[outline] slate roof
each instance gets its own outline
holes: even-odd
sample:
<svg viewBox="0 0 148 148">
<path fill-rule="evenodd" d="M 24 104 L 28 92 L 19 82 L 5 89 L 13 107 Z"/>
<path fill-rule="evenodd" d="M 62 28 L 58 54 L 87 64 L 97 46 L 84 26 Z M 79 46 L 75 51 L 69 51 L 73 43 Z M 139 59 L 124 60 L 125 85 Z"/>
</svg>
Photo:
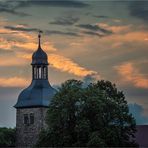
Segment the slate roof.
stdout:
<svg viewBox="0 0 148 148">
<path fill-rule="evenodd" d="M 33 53 L 32 58 L 32 63 L 30 64 L 35 65 L 48 65 L 48 59 L 47 54 L 43 51 L 41 47 L 39 46 L 36 52 Z"/>
<path fill-rule="evenodd" d="M 18 100 L 15 106 L 13 107 L 17 108 L 21 108 L 36 107 L 48 107 L 53 96 L 55 95 L 56 91 L 54 88 L 52 88 L 48 81 L 49 80 L 32 80 L 32 82 L 30 86 L 23 90 L 20 94 L 18 98 Z"/>
</svg>

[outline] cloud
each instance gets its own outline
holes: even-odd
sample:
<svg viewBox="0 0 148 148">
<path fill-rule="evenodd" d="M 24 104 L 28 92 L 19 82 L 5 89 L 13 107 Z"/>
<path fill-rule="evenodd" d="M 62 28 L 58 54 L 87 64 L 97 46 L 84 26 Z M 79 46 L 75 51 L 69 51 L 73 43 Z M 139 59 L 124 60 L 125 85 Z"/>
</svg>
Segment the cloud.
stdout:
<svg viewBox="0 0 148 148">
<path fill-rule="evenodd" d="M 15 66 L 26 65 L 28 62 L 28 60 L 20 58 L 21 57 L 16 57 L 15 55 L 13 56 L 1 56 L 0 59 L 0 64 L 1 68 L 3 66 L 7 67 L 5 66 Z"/>
<path fill-rule="evenodd" d="M 87 87 L 90 83 L 95 83 L 96 81 L 101 79 L 100 75 L 92 74 L 88 74 L 90 75 L 86 75 L 83 79 L 83 87 Z"/>
<path fill-rule="evenodd" d="M 0 78 L 0 87 L 23 87 L 28 85 L 30 81 L 27 79 L 26 79 L 19 77 L 11 77 L 9 78 Z"/>
<path fill-rule="evenodd" d="M 27 28 L 20 26 L 5 26 L 5 28 L 11 30 L 15 31 L 19 31 L 32 32 L 38 32 L 40 30 L 36 28 Z"/>
<path fill-rule="evenodd" d="M 103 15 L 92 15 L 97 18 L 106 19 L 110 18 L 110 17 Z"/>
<path fill-rule="evenodd" d="M 0 45 L 0 49 L 11 51 L 14 50 L 12 51 L 19 52 L 24 51 L 24 49 L 28 51 L 32 51 L 37 49 L 37 45 L 38 46 L 36 42 L 35 42 L 33 37 L 27 34 L 22 33 L 18 32 L 20 33 L 14 35 L 10 34 L 10 36 L 23 37 L 28 40 L 25 42 L 14 40 L 14 41 L 9 39 L 1 38 L 0 39 L 1 44 Z M 57 50 L 51 42 L 43 42 L 42 44 L 43 50 L 45 47 L 46 51 L 55 51 Z M 19 47 L 19 51 L 18 49 Z"/>
<path fill-rule="evenodd" d="M 83 31 L 84 34 L 94 36 L 103 37 L 104 35 L 94 32 L 88 31 Z"/>
<path fill-rule="evenodd" d="M 49 54 L 48 56 L 48 60 L 51 67 L 55 68 L 63 72 L 67 72 L 71 74 L 73 74 L 77 76 L 84 77 L 88 75 L 97 76 L 95 77 L 100 77 L 96 71 L 85 69 L 87 68 L 82 67 L 76 63 L 71 60 L 71 59 L 64 57 L 60 55 L 54 54 Z M 29 60 L 31 59 L 31 55 L 21 55 L 21 57 Z"/>
<path fill-rule="evenodd" d="M 129 106 L 129 112 L 132 113 L 132 114 L 136 120 L 136 123 L 139 125 L 143 125 L 148 124 L 148 116 L 144 116 L 144 109 L 141 105 L 134 103 L 135 104 L 131 104 L 127 105 Z"/>
<path fill-rule="evenodd" d="M 48 35 L 63 35 L 70 36 L 79 37 L 81 36 L 77 33 L 73 32 L 66 32 L 54 30 L 47 30 L 44 32 Z"/>
<path fill-rule="evenodd" d="M 68 16 L 66 17 L 59 17 L 54 20 L 55 21 L 50 22 L 50 24 L 59 25 L 65 25 L 63 26 L 68 25 L 72 25 L 76 23 L 77 21 L 78 23 L 79 18 L 78 17 Z"/>
<path fill-rule="evenodd" d="M 28 60 L 24 59 L 26 58 L 22 59 L 21 56 L 25 56 L 26 53 L 29 53 L 29 55 L 32 55 L 32 52 L 36 50 L 38 45 L 37 46 L 37 42 L 36 44 L 33 39 L 28 42 L 22 42 L 3 38 L 0 38 L 0 43 L 1 41 L 0 48 L 0 66 L 13 66 L 26 65 L 28 62 Z M 46 51 L 46 52 L 53 51 L 52 52 L 57 50 L 51 42 L 43 42 L 42 44 L 42 48 L 47 50 Z M 10 38 L 14 38 L 11 36 L 10 34 Z M 20 35 L 19 33 L 18 35 Z"/>
<path fill-rule="evenodd" d="M 77 33 L 73 32 L 66 32 L 55 30 L 43 30 L 44 33 L 48 35 L 62 35 L 71 36 L 78 37 L 81 36 Z M 8 29 L 13 31 L 17 31 L 30 32 L 37 32 L 41 29 L 35 28 L 28 28 L 20 26 L 5 26 L 5 29 Z"/>
<path fill-rule="evenodd" d="M 11 50 L 1 49 L 0 47 L 0 54 L 4 54 L 2 55 L 10 53 L 14 53 L 15 52 Z"/>
<path fill-rule="evenodd" d="M 86 24 L 80 24 L 75 26 L 92 31 L 98 32 L 103 35 L 107 35 L 112 34 L 112 31 L 108 30 L 103 28 L 98 25 Z"/>
<path fill-rule="evenodd" d="M 71 59 L 63 57 L 63 56 L 58 55 L 54 54 L 50 54 L 48 57 L 49 63 L 50 61 L 51 66 L 64 72 L 67 72 L 73 74 L 77 76 L 83 77 L 87 75 L 97 74 L 97 72 L 90 70 L 87 69 L 78 65 L 78 64 L 72 61 Z"/>
<path fill-rule="evenodd" d="M 2 38 L 3 35 L 10 35 L 8 36 L 4 36 L 5 38 L 9 38 L 11 35 L 11 39 L 13 40 L 17 39 L 20 40 L 24 41 L 28 40 L 26 41 L 30 40 L 29 41 L 33 40 L 33 38 L 34 38 L 32 34 L 30 34 L 27 32 L 20 31 L 7 29 L 2 27 L 0 27 L 0 33 Z M 5 42 L 4 39 L 3 41 Z M 1 40 L 3 38 L 0 39 Z"/>
<path fill-rule="evenodd" d="M 148 89 L 148 80 L 144 75 L 140 73 L 138 69 L 134 67 L 133 63 L 124 63 L 118 66 L 115 66 L 115 68 L 117 71 L 121 76 L 123 80 L 121 81 L 125 82 L 132 83 L 135 87 L 144 88 Z"/>
<path fill-rule="evenodd" d="M 98 27 L 99 26 L 107 30 L 109 30 L 114 33 L 127 33 L 125 32 L 131 31 L 129 30 L 133 27 L 130 25 L 109 25 L 106 23 L 98 23 Z"/>
<path fill-rule="evenodd" d="M 89 5 L 81 1 L 71 0 L 48 0 L 44 1 L 38 0 L 27 0 L 25 1 L 19 1 L 16 7 L 17 8 L 26 7 L 38 5 L 36 6 L 47 6 L 56 7 L 60 7 L 75 8 L 83 8 L 88 6 Z"/>
<path fill-rule="evenodd" d="M 14 15 L 16 15 L 22 17 L 29 16 L 31 15 L 23 12 L 16 11 L 13 6 L 12 4 L 11 6 L 12 2 L 8 1 L 10 2 L 7 1 L 3 2 L 5 1 L 0 1 L 0 12 L 3 13 L 8 13 Z M 14 3 L 15 3 L 15 2 L 14 1 Z"/>
<path fill-rule="evenodd" d="M 132 1 L 129 3 L 129 7 L 130 15 L 138 18 L 146 22 L 147 24 L 148 20 L 148 6 L 147 8 L 148 4 L 148 1 Z"/>
</svg>

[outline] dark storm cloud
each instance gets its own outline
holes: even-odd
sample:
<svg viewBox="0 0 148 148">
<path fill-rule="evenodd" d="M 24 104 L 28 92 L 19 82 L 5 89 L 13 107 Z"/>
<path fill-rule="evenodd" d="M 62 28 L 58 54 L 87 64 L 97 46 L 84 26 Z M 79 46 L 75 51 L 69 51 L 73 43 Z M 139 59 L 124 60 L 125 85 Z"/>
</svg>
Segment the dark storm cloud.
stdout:
<svg viewBox="0 0 148 148">
<path fill-rule="evenodd" d="M 132 113 L 132 114 L 136 120 L 136 123 L 139 125 L 144 125 L 148 123 L 148 117 L 143 115 L 144 109 L 142 106 L 135 103 L 136 104 L 131 104 L 127 105 L 129 106 L 129 112 Z"/>
<path fill-rule="evenodd" d="M 93 15 L 94 17 L 99 18 L 105 19 L 110 18 L 110 17 L 102 15 Z"/>
<path fill-rule="evenodd" d="M 108 30 L 98 26 L 99 25 L 85 24 L 80 24 L 75 26 L 92 31 L 96 31 L 94 32 L 98 31 L 102 33 L 107 35 L 112 34 L 112 31 Z"/>
<path fill-rule="evenodd" d="M 44 32 L 49 35 L 56 35 L 54 34 L 61 35 L 65 35 L 78 37 L 81 36 L 77 33 L 71 32 L 65 32 L 53 30 L 48 30 Z"/>
<path fill-rule="evenodd" d="M 129 4 L 130 15 L 131 15 L 140 19 L 146 22 L 148 22 L 148 1 L 131 1 Z"/>
<path fill-rule="evenodd" d="M 48 35 L 62 35 L 73 36 L 77 37 L 81 35 L 78 34 L 73 32 L 66 32 L 55 30 L 43 30 L 44 33 Z M 17 31 L 32 32 L 37 32 L 41 29 L 35 28 L 29 28 L 19 27 L 9 26 L 5 26 L 6 29 Z"/>
<path fill-rule="evenodd" d="M 44 6 L 59 7 L 70 7 L 70 8 L 72 7 L 77 8 L 81 8 L 86 7 L 89 5 L 85 3 L 80 1 L 72 0 L 28 0 L 26 1 L 19 1 L 17 6 L 15 7 L 17 8 L 24 7 L 28 7 L 33 5 Z"/>
<path fill-rule="evenodd" d="M 3 12 L 15 15 L 21 16 L 25 17 L 23 16 L 31 16 L 29 14 L 21 12 L 16 11 L 12 9 L 4 8 L 0 7 L 0 13 L 4 13 Z"/>
<path fill-rule="evenodd" d="M 77 21 L 78 23 L 79 18 L 77 17 L 69 16 L 67 17 L 59 17 L 54 20 L 55 21 L 50 22 L 50 24 L 61 25 L 72 25 L 76 23 Z"/>
<path fill-rule="evenodd" d="M 11 2 L 9 1 L 0 1 L 0 13 L 7 13 L 19 16 L 23 17 L 26 16 L 31 16 L 29 14 L 22 12 L 16 11 L 13 5 L 12 4 L 12 0 Z"/>
<path fill-rule="evenodd" d="M 101 37 L 102 37 L 105 36 L 98 33 L 89 31 L 85 31 L 82 33 L 89 35 Z"/>
<path fill-rule="evenodd" d="M 19 31 L 32 32 L 38 32 L 40 30 L 36 28 L 29 28 L 19 27 L 9 26 L 5 26 L 5 28 L 11 30 L 15 31 Z"/>
</svg>

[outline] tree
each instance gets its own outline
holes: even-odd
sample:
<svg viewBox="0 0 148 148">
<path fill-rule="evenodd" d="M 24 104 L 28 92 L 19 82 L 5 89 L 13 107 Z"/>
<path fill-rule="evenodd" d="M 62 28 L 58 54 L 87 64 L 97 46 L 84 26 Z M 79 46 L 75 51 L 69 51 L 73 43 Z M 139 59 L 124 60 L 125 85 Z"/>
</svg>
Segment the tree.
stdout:
<svg viewBox="0 0 148 148">
<path fill-rule="evenodd" d="M 136 127 L 135 120 L 129 112 L 127 102 L 123 93 L 123 92 L 117 90 L 116 86 L 110 82 L 101 80 L 96 83 L 92 83 L 86 87 L 82 87 L 84 86 L 82 81 L 73 80 L 69 80 L 64 83 L 60 87 L 58 92 L 52 100 L 47 113 L 47 121 L 48 129 L 41 132 L 39 140 L 36 146 L 52 146 L 50 147 L 57 146 L 63 147 L 70 146 L 86 146 L 91 147 L 102 146 L 100 147 L 109 146 L 113 147 L 118 146 L 137 146 L 133 139 L 136 131 Z"/>
<path fill-rule="evenodd" d="M 9 128 L 7 128 L 3 127 L 5 128 L 0 128 L 0 147 L 14 147 L 15 145 L 15 129 Z"/>
</svg>

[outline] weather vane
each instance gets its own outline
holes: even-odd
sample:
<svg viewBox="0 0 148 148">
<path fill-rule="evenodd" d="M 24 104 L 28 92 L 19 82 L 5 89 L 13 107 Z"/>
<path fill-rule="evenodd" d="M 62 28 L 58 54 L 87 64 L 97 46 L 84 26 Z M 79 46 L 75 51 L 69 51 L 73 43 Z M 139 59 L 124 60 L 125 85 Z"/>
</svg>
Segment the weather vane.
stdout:
<svg viewBox="0 0 148 148">
<path fill-rule="evenodd" d="M 39 31 L 38 34 L 39 32 L 38 37 L 40 38 L 41 37 L 41 33 L 43 33 L 42 29 L 41 31 L 40 29 Z"/>
<path fill-rule="evenodd" d="M 40 46 L 41 42 L 40 44 L 41 40 L 40 42 L 41 34 L 42 33 L 44 32 L 41 30 L 39 30 L 38 38 L 39 40 L 39 48 L 41 48 L 41 44 Z"/>
</svg>

